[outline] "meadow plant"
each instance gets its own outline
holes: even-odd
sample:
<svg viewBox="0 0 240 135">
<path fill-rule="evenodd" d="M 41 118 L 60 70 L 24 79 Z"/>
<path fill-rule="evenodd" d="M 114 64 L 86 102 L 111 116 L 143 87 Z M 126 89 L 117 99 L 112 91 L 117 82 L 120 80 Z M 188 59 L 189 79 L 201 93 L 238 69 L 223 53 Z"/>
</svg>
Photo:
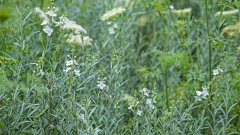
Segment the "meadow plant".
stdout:
<svg viewBox="0 0 240 135">
<path fill-rule="evenodd" d="M 20 135 L 33 134 L 44 134 L 49 135 L 64 134 L 148 134 L 172 135 L 185 134 L 201 135 L 206 134 L 221 135 L 232 134 L 240 134 L 240 83 L 239 58 L 240 54 L 239 35 L 239 2 L 219 0 L 208 1 L 184 0 L 177 1 L 161 0 L 106 0 L 90 1 L 86 0 L 78 1 L 62 0 L 36 1 L 24 0 L 12 1 L 0 0 L 0 134 L 16 134 Z"/>
</svg>

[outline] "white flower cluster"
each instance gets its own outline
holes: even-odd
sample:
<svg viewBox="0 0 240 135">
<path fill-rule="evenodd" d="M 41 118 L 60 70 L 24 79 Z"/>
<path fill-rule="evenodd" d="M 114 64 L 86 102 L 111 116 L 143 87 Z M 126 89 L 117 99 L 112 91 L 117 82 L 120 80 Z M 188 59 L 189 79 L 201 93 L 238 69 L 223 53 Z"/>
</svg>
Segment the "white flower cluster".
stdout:
<svg viewBox="0 0 240 135">
<path fill-rule="evenodd" d="M 70 21 L 64 25 L 63 28 L 64 29 L 70 29 L 74 30 L 75 35 L 76 34 L 80 34 L 80 32 L 82 32 L 86 34 L 87 34 L 87 31 L 80 25 L 76 24 L 76 22 L 74 21 Z"/>
<path fill-rule="evenodd" d="M 73 35 L 75 34 L 71 33 L 66 41 L 66 43 L 74 43 L 80 45 L 90 45 L 91 47 L 92 43 L 90 43 L 94 40 L 88 36 L 83 36 L 79 34 L 77 35 Z M 67 37 L 67 35 L 64 35 L 64 37 Z"/>
<path fill-rule="evenodd" d="M 108 11 L 102 16 L 100 18 L 102 21 L 109 20 L 113 18 L 119 14 L 124 13 L 122 12 L 126 11 L 126 9 L 121 7 L 117 8 L 115 8 L 110 11 Z"/>
<path fill-rule="evenodd" d="M 115 34 L 115 30 L 113 29 L 117 28 L 117 24 L 115 23 L 114 22 L 113 26 L 111 26 L 108 30 L 110 35 Z M 111 25 L 112 22 L 107 22 L 108 25 Z"/>
<path fill-rule="evenodd" d="M 188 8 L 177 10 L 176 11 L 172 5 L 170 8 L 173 14 L 174 13 L 179 15 L 184 14 L 191 13 L 192 9 L 193 8 Z"/>
<path fill-rule="evenodd" d="M 205 87 L 202 87 L 203 91 L 196 91 L 197 95 L 198 96 L 194 96 L 197 102 L 198 101 L 202 101 L 202 99 L 208 99 L 205 97 L 209 95 L 209 94 L 207 90 L 207 89 L 206 85 Z"/>
<path fill-rule="evenodd" d="M 66 61 L 66 66 L 68 67 L 64 70 L 62 71 L 67 72 L 68 72 L 72 70 L 74 67 L 73 68 L 70 66 L 74 65 L 78 65 L 78 64 L 75 59 L 74 60 Z M 74 71 L 75 75 L 80 76 L 80 70 L 74 69 Z"/>
<path fill-rule="evenodd" d="M 220 68 L 215 69 L 213 70 L 213 74 L 215 77 L 218 73 L 219 75 L 219 72 L 223 72 L 224 71 Z"/>
<path fill-rule="evenodd" d="M 72 21 L 70 21 L 64 25 L 63 28 L 64 29 L 71 29 L 75 31 L 71 33 L 70 32 L 68 39 L 65 41 L 68 43 L 74 43 L 80 45 L 90 45 L 91 47 L 92 43 L 90 43 L 94 40 L 88 36 L 83 36 L 81 33 L 87 34 L 87 31 L 80 25 L 76 24 L 76 22 Z M 64 37 L 67 37 L 67 35 L 64 35 Z"/>
<path fill-rule="evenodd" d="M 49 18 L 47 16 L 48 14 L 51 18 L 51 22 L 56 24 L 56 26 L 60 26 L 64 24 L 68 23 L 69 19 L 67 17 L 63 16 L 59 17 L 60 21 L 58 22 L 55 21 L 54 18 L 55 17 L 57 16 L 56 12 L 55 14 L 53 10 L 49 10 L 49 11 L 45 13 L 39 8 L 35 8 L 34 11 L 35 12 L 39 14 L 39 17 L 44 19 L 44 21 L 40 24 L 45 26 L 46 27 L 42 30 L 46 33 L 47 33 L 48 36 L 52 36 L 51 35 L 53 31 L 53 30 L 50 26 L 49 28 L 50 23 Z"/>
<path fill-rule="evenodd" d="M 234 10 L 224 11 L 222 13 L 222 16 L 226 16 L 233 15 L 239 13 L 239 9 Z M 220 16 L 221 15 L 221 11 L 219 11 L 215 13 L 214 16 Z"/>
<path fill-rule="evenodd" d="M 47 21 L 48 23 L 49 21 L 49 20 L 47 16 L 44 12 L 45 11 L 42 11 L 39 7 L 35 7 L 37 8 L 34 8 L 34 13 L 38 14 L 39 18 L 40 18 Z"/>
</svg>

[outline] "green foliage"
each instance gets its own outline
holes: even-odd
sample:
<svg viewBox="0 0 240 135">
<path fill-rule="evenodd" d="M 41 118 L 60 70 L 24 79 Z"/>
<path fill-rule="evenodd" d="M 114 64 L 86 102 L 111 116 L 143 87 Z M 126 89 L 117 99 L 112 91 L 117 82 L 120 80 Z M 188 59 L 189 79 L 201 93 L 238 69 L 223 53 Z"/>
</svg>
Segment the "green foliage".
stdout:
<svg viewBox="0 0 240 135">
<path fill-rule="evenodd" d="M 236 0 L 216 0 L 210 1 L 182 0 L 178 1 L 158 0 L 99 0 L 95 1 L 85 0 L 8 0 L 1 0 L 0 5 L 0 134 L 44 134 L 48 135 L 63 134 L 172 134 L 191 134 L 195 135 L 208 134 L 240 134 L 240 97 L 240 65 L 239 61 L 240 49 L 239 45 L 240 37 L 237 27 L 239 22 L 239 12 L 224 16 L 224 12 L 239 9 L 240 2 Z M 118 7 L 126 8 L 124 12 L 115 14 L 111 12 L 114 17 L 111 23 L 100 19 L 104 13 Z M 75 22 L 67 30 L 62 26 L 55 26 L 59 21 L 61 16 Z M 44 15 L 50 20 L 47 25 L 53 30 L 49 37 L 49 32 L 42 31 L 47 26 L 41 23 L 46 19 Z M 54 18 L 44 13 L 52 9 L 57 14 Z M 80 34 L 75 31 L 75 23 L 80 28 Z M 36 12 L 36 7 L 40 7 L 43 14 Z M 219 10 L 222 14 L 216 15 Z M 74 40 L 72 36 L 78 36 Z"/>
</svg>

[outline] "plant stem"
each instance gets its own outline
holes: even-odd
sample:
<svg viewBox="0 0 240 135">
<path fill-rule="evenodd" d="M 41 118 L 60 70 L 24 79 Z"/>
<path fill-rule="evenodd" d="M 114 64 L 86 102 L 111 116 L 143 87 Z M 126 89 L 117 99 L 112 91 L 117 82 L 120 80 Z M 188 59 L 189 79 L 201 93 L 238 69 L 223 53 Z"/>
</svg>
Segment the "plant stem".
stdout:
<svg viewBox="0 0 240 135">
<path fill-rule="evenodd" d="M 168 95 L 167 84 L 167 73 L 168 65 L 167 63 L 165 70 L 165 75 L 164 73 L 165 78 L 164 76 L 165 87 L 166 101 L 167 109 L 169 109 Z"/>
<path fill-rule="evenodd" d="M 207 7 L 208 9 L 207 0 L 205 0 L 205 8 L 206 12 L 205 10 L 206 14 L 206 19 L 207 27 L 207 31 L 208 35 L 207 33 L 207 38 L 209 46 L 209 80 L 210 82 L 212 77 L 211 74 L 212 71 L 211 62 L 212 64 L 211 59 L 211 55 L 212 57 L 211 50 L 211 43 L 209 39 L 208 41 L 208 37 L 210 36 L 209 28 L 208 19 L 208 11 Z M 211 92 L 211 83 L 210 85 L 210 94 Z"/>
<path fill-rule="evenodd" d="M 65 39 L 64 41 L 60 46 L 60 47 L 57 52 L 56 56 L 56 60 L 57 60 L 59 53 L 60 52 L 63 45 L 65 43 L 69 36 L 69 33 L 68 35 Z"/>
</svg>

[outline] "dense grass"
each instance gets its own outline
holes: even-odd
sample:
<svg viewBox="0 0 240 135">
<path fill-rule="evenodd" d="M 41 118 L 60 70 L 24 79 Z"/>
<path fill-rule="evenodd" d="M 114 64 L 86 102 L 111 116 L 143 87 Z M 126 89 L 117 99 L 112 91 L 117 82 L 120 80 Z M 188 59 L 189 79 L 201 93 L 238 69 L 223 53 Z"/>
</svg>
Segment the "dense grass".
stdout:
<svg viewBox="0 0 240 135">
<path fill-rule="evenodd" d="M 0 134 L 14 134 L 18 135 L 31 134 L 149 134 L 190 134 L 194 135 L 203 134 L 240 134 L 240 84 L 239 58 L 240 54 L 240 22 L 239 14 L 240 2 L 236 0 L 180 0 L 176 1 L 166 0 L 58 0 L 54 1 L 44 0 L 0 0 Z M 49 19 L 48 26 L 53 30 L 47 35 L 46 25 L 41 25 L 44 20 L 36 11 L 36 6 L 46 13 L 51 10 L 58 15 L 54 16 L 55 24 L 50 16 L 45 14 Z M 65 17 L 83 27 L 87 32 L 81 29 L 80 33 L 76 33 L 74 26 L 76 24 L 71 24 L 69 30 L 65 26 L 55 26 L 60 16 Z M 102 17 L 106 12 L 121 7 L 125 10 L 106 20 Z M 73 41 L 68 40 L 74 36 L 79 36 Z M 62 19 L 62 25 L 66 22 Z"/>
</svg>

